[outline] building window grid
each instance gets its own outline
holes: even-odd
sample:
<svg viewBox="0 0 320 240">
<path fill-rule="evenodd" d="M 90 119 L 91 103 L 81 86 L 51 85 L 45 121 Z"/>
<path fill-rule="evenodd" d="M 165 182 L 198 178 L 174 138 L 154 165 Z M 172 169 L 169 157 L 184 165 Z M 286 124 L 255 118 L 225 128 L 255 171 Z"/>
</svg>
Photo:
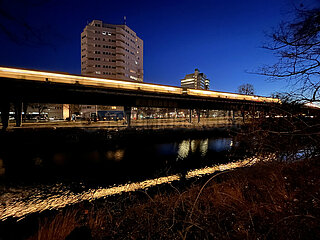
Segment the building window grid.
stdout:
<svg viewBox="0 0 320 240">
<path fill-rule="evenodd" d="M 126 53 L 127 52 L 134 56 L 134 58 L 129 57 L 131 56 L 126 55 L 124 56 L 128 59 L 135 61 L 135 59 L 139 60 L 141 59 L 137 56 L 135 56 L 136 49 L 139 48 L 140 48 L 140 46 L 136 44 L 137 39 L 136 35 L 134 35 L 128 31 L 125 31 L 131 36 L 124 36 L 129 40 L 130 44 L 126 41 L 125 44 L 131 49 L 126 49 Z M 90 51 L 95 54 L 100 54 L 116 56 L 116 54 L 115 53 L 105 52 L 101 52 L 97 50 L 95 51 Z M 116 40 L 110 39 L 106 39 L 102 38 L 102 41 L 116 42 Z M 92 31 L 97 34 L 100 34 L 101 32 L 101 31 L 97 30 Z M 129 66 L 130 65 L 131 66 L 130 62 L 126 61 L 125 60 L 125 64 Z M 96 47 L 100 47 L 100 45 L 98 44 L 93 45 Z M 101 72 L 100 71 L 96 71 L 96 74 L 101 74 Z M 124 75 L 124 73 L 116 73 L 119 75 Z M 132 36 L 135 40 L 134 42 L 131 38 Z M 116 47 L 111 47 L 111 49 L 116 49 Z M 115 60 L 111 60 L 112 62 L 116 62 Z M 98 36 L 96 39 L 99 39 L 98 41 L 100 40 Z M 96 64 L 96 65 L 101 66 L 100 64 Z M 115 28 L 109 28 L 112 29 L 117 29 Z M 107 32 L 107 31 L 103 31 L 104 32 L 108 33 Z M 109 48 L 105 45 L 106 47 L 104 48 Z M 131 44 L 132 42 L 133 44 L 132 46 Z M 111 68 L 115 68 L 117 67 L 113 67 Z M 137 62 L 134 63 L 138 64 Z M 103 72 L 106 73 L 107 75 L 107 72 Z M 133 51 L 130 50 L 133 49 Z M 101 26 L 104 27 L 106 26 Z"/>
</svg>

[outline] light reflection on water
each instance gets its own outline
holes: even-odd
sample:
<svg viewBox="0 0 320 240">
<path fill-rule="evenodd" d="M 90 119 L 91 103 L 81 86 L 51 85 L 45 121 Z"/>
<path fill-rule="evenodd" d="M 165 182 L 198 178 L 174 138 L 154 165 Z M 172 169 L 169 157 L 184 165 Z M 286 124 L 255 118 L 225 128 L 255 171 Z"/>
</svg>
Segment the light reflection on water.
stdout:
<svg viewBox="0 0 320 240">
<path fill-rule="evenodd" d="M 183 140 L 180 144 L 178 150 L 178 157 L 176 158 L 181 159 L 182 159 L 186 158 L 189 154 L 190 148 L 190 140 Z"/>
<path fill-rule="evenodd" d="M 218 162 L 222 163 L 220 154 L 216 159 L 212 154 L 230 150 L 235 143 L 229 138 L 204 138 L 202 139 L 186 139 L 180 142 L 159 143 L 152 145 L 153 143 L 147 145 L 149 149 L 141 149 L 140 145 L 132 151 L 132 148 L 127 148 L 123 146 L 119 146 L 102 151 L 95 150 L 84 153 L 89 162 L 77 162 L 77 166 L 82 165 L 89 170 L 82 173 L 90 172 L 101 177 L 104 184 L 104 177 L 112 172 L 116 175 L 125 174 L 131 174 L 143 167 L 147 166 L 143 171 L 139 171 L 138 175 L 145 176 L 148 180 L 132 183 L 120 184 L 105 188 L 98 185 L 89 189 L 83 185 L 80 185 L 84 188 L 77 192 L 70 190 L 70 185 L 63 183 L 54 185 L 44 184 L 30 187 L 4 187 L 0 196 L 0 220 L 4 220 L 10 217 L 21 219 L 30 214 L 49 210 L 62 208 L 68 205 L 72 205 L 85 201 L 90 201 L 126 192 L 130 192 L 139 190 L 170 182 L 197 177 L 212 173 L 249 165 L 255 162 L 250 159 L 224 164 L 218 164 Z M 170 160 L 177 161 L 178 169 L 165 174 L 169 176 L 155 178 L 153 172 L 148 167 L 153 167 L 157 170 L 164 166 L 160 165 L 156 165 L 156 161 L 162 161 L 166 159 L 165 167 L 175 166 Z M 53 153 L 52 161 L 57 166 L 63 168 L 68 159 L 65 153 L 57 151 Z M 109 162 L 115 162 L 122 165 L 118 168 L 109 168 L 99 164 L 103 161 L 101 155 Z M 41 169 L 48 160 L 37 157 L 33 157 L 32 163 Z M 0 175 L 6 175 L 5 166 L 0 158 Z M 188 171 L 183 170 L 184 174 L 181 173 L 179 169 L 179 163 L 183 163 L 186 169 L 195 169 Z M 90 166 L 101 166 L 100 170 L 94 167 L 91 171 Z M 144 162 L 139 159 L 147 157 L 148 161 Z M 158 159 L 153 162 L 148 160 L 153 157 Z M 201 166 L 212 166 L 203 168 Z M 155 151 L 151 148 L 155 146 Z M 128 175 L 130 180 L 132 175 Z M 117 183 L 113 181 L 110 183 Z"/>
<path fill-rule="evenodd" d="M 208 148 L 209 139 L 206 139 L 200 142 L 200 152 L 202 157 L 203 157 L 207 154 Z"/>
<path fill-rule="evenodd" d="M 124 156 L 124 152 L 126 152 L 122 149 L 117 149 L 119 150 L 111 151 L 107 151 L 106 154 L 105 153 L 107 159 L 109 160 L 120 161 L 122 160 Z"/>
<path fill-rule="evenodd" d="M 198 140 L 194 140 L 188 139 L 189 140 L 184 140 L 179 144 L 178 149 L 177 156 L 177 160 L 183 159 L 187 158 L 190 153 L 195 153 L 198 149 L 202 157 L 206 156 L 209 146 L 209 139 L 207 138 L 205 139 Z M 224 150 L 226 150 L 226 146 L 224 146 Z"/>
<path fill-rule="evenodd" d="M 45 189 L 51 189 L 50 193 L 46 190 L 40 190 L 39 188 L 33 189 L 9 189 L 10 191 L 0 196 L 0 202 L 4 204 L 0 204 L 0 220 L 4 220 L 10 217 L 21 219 L 32 213 L 42 212 L 42 211 L 62 208 L 68 205 L 79 203 L 83 201 L 92 201 L 97 199 L 106 197 L 127 192 L 130 192 L 148 188 L 162 184 L 180 180 L 182 175 L 175 174 L 170 176 L 162 177 L 139 182 L 120 185 L 107 188 L 101 188 L 91 189 L 78 193 L 73 192 L 65 188 L 62 184 L 53 186 L 54 187 L 45 186 Z M 189 171 L 184 177 L 188 179 L 214 173 L 218 171 L 223 171 L 251 165 L 257 162 L 257 158 L 249 158 L 240 161 L 203 168 Z"/>
<path fill-rule="evenodd" d="M 202 139 L 186 139 L 179 142 L 171 141 L 166 143 L 148 142 L 124 144 L 114 147 L 114 146 L 86 148 L 87 147 L 64 149 L 42 150 L 43 153 L 36 152 L 27 155 L 21 154 L 30 150 L 21 151 L 21 153 L 7 154 L 5 163 L 0 157 L 0 177 L 14 182 L 20 180 L 24 183 L 28 179 L 33 179 L 37 182 L 41 183 L 46 179 L 54 179 L 58 175 L 67 180 L 76 181 L 83 178 L 99 178 L 106 182 L 106 177 L 109 178 L 106 183 L 118 183 L 114 179 L 126 176 L 126 181 L 135 179 L 129 178 L 137 173 L 143 177 L 147 172 L 146 178 L 151 178 L 157 175 L 151 175 L 156 171 L 161 172 L 163 169 L 168 168 L 179 171 L 184 167 L 184 170 L 211 165 L 217 160 L 221 163 L 224 161 L 230 161 L 226 157 L 222 157 L 223 152 L 229 152 L 232 149 L 231 138 L 204 138 Z M 168 174 L 173 174 L 177 172 L 171 172 Z M 126 169 L 129 171 L 121 171 Z M 173 169 L 177 167 L 180 169 Z"/>
</svg>

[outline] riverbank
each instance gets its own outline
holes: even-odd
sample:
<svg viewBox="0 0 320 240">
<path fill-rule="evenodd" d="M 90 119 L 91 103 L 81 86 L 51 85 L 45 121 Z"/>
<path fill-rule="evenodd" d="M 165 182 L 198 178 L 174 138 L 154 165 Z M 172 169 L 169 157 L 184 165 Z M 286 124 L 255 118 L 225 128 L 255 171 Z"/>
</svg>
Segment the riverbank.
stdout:
<svg viewBox="0 0 320 240">
<path fill-rule="evenodd" d="M 157 129 L 180 128 L 200 128 L 204 127 L 211 128 L 238 125 L 244 124 L 242 118 L 237 117 L 232 120 L 230 117 L 203 117 L 199 123 L 197 119 L 192 119 L 191 123 L 189 118 L 177 118 L 155 119 L 146 119 L 138 120 L 132 119 L 130 124 L 131 128 L 142 129 Z M 19 129 L 37 129 L 41 128 L 45 129 L 68 128 L 104 129 L 108 129 L 111 130 L 116 129 L 121 130 L 127 128 L 127 124 L 125 120 L 113 121 L 66 121 L 60 120 L 62 121 L 35 121 L 23 122 L 21 127 L 16 127 L 15 122 L 10 120 L 7 130 L 12 131 Z M 2 124 L 0 122 L 0 129 L 2 128 Z"/>
<path fill-rule="evenodd" d="M 187 187 L 183 187 L 172 184 L 170 188 L 160 188 L 145 192 L 137 192 L 93 202 L 84 203 L 79 206 L 69 207 L 51 214 L 36 218 L 38 228 L 29 239 L 65 239 L 80 239 L 79 236 L 87 238 L 100 239 L 217 239 L 317 239 L 320 235 L 320 231 L 318 227 L 320 223 L 320 168 L 319 159 L 290 163 L 260 163 L 253 166 L 219 174 L 208 179 L 202 178 L 193 182 Z"/>
</svg>

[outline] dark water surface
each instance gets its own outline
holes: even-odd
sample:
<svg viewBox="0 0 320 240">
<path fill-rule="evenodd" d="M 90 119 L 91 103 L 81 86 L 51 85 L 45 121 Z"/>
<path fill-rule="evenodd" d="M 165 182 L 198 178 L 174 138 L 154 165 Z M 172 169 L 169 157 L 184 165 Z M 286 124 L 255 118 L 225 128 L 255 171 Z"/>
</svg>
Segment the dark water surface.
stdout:
<svg viewBox="0 0 320 240">
<path fill-rule="evenodd" d="M 114 138 L 113 134 L 102 136 L 106 140 L 95 139 L 95 135 L 83 135 L 82 139 L 75 138 L 71 135 L 60 137 L 41 136 L 35 140 L 31 135 L 30 139 L 10 140 L 0 152 L 0 221 L 11 217 L 23 217 L 31 213 L 39 212 L 49 209 L 55 209 L 86 200 L 92 200 L 123 192 L 132 191 L 178 180 L 196 175 L 202 172 L 208 173 L 237 166 L 226 164 L 238 159 L 244 154 L 239 149 L 239 144 L 231 137 L 221 137 L 213 133 L 194 136 L 187 135 L 177 132 L 173 132 L 168 136 L 151 136 L 145 135 L 141 137 L 133 135 Z M 12 144 L 16 141 L 17 145 Z"/>
</svg>

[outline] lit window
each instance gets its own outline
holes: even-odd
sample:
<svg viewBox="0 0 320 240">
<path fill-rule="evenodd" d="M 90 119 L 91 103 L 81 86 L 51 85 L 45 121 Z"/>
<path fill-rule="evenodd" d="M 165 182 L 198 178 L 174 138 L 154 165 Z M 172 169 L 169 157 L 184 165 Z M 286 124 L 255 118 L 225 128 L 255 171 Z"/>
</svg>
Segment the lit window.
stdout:
<svg viewBox="0 0 320 240">
<path fill-rule="evenodd" d="M 130 77 L 130 78 L 137 81 L 139 79 L 137 77 L 131 76 Z"/>
</svg>

